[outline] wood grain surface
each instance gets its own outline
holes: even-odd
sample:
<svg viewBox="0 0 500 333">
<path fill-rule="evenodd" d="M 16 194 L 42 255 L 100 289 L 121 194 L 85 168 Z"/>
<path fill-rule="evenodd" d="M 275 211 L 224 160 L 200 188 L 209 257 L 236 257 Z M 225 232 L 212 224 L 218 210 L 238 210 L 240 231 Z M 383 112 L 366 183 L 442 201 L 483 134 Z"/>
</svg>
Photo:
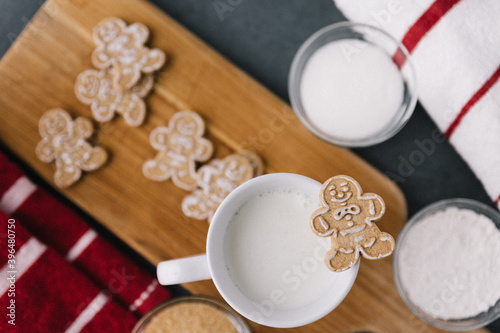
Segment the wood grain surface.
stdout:
<svg viewBox="0 0 500 333">
<path fill-rule="evenodd" d="M 0 62 L 0 141 L 45 179 L 53 185 L 54 166 L 38 160 L 34 152 L 39 139 L 38 122 L 44 111 L 57 107 L 65 109 L 73 116 L 91 117 L 90 109 L 76 99 L 73 88 L 76 76 L 84 70 L 92 68 L 90 56 L 95 46 L 91 36 L 92 28 L 103 18 L 114 16 L 124 19 L 127 23 L 140 22 L 147 25 L 152 33 L 147 46 L 163 49 L 168 57 L 166 66 L 157 74 L 154 91 L 146 100 L 148 111 L 145 123 L 138 128 L 128 127 L 120 116 L 106 124 L 95 123 L 96 131 L 92 141 L 108 151 L 111 159 L 99 170 L 84 174 L 78 183 L 60 192 L 155 265 L 160 261 L 204 252 L 208 223 L 191 219 L 182 214 L 180 203 L 188 193 L 176 187 L 170 182 L 156 182 L 146 179 L 141 172 L 142 164 L 156 154 L 149 142 L 149 133 L 156 127 L 165 125 L 175 112 L 185 109 L 195 110 L 206 120 L 207 136 L 215 145 L 215 157 L 222 157 L 245 148 L 255 149 L 266 162 L 266 173 L 290 172 L 308 176 L 321 182 L 336 174 L 347 174 L 357 179 L 366 192 L 375 192 L 383 197 L 387 205 L 387 212 L 379 224 L 380 228 L 397 236 L 406 218 L 406 205 L 401 191 L 387 178 L 349 151 L 327 144 L 313 136 L 300 124 L 290 107 L 151 4 L 141 0 L 48 0 L 43 6 Z M 325 318 L 307 326 L 286 330 L 290 332 L 351 332 L 361 330 L 380 332 L 432 332 L 436 330 L 419 320 L 405 307 L 396 290 L 392 276 L 392 263 L 390 257 L 376 262 L 363 260 L 356 283 L 343 303 Z M 184 284 L 191 292 L 221 298 L 211 280 Z M 281 330 L 249 323 L 254 332 L 277 332 Z"/>
</svg>

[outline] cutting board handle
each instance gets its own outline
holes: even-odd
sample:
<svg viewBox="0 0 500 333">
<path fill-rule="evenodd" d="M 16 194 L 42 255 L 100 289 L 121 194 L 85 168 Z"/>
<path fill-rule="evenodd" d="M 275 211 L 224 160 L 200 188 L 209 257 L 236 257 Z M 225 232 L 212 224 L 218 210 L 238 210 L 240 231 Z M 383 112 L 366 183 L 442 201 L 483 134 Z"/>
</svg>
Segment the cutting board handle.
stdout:
<svg viewBox="0 0 500 333">
<path fill-rule="evenodd" d="M 184 283 L 202 280 L 211 279 L 211 275 L 209 270 L 207 258 L 206 254 L 197 255 L 188 257 L 160 262 L 157 267 L 157 276 L 158 280 L 161 285 L 171 285 Z"/>
</svg>

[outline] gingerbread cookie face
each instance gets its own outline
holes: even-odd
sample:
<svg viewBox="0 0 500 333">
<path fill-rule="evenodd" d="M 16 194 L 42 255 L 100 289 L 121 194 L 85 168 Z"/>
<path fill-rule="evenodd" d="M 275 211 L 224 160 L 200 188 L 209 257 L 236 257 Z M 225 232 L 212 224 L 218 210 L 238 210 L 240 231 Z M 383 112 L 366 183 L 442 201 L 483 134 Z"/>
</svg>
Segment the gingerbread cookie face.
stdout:
<svg viewBox="0 0 500 333">
<path fill-rule="evenodd" d="M 331 250 L 325 255 L 325 264 L 333 271 L 340 272 L 348 269 L 358 262 L 360 253 L 368 259 L 377 259 L 388 256 L 393 252 L 395 244 L 393 237 L 387 233 L 381 231 L 373 222 L 381 218 L 385 211 L 385 204 L 380 196 L 370 193 L 363 194 L 361 187 L 353 178 L 346 176 L 335 176 L 326 181 L 321 188 L 320 199 L 322 207 L 313 214 L 310 220 L 311 227 L 314 233 L 322 237 L 331 237 Z"/>
<path fill-rule="evenodd" d="M 136 23 L 127 26 L 124 21 L 118 18 L 112 17 L 104 20 L 94 27 L 93 34 L 94 40 L 98 46 L 92 54 L 92 62 L 95 67 L 99 69 L 104 69 L 112 67 L 114 69 L 112 82 L 115 89 L 119 91 L 130 89 L 139 81 L 142 73 L 151 73 L 157 70 L 163 66 L 166 58 L 164 52 L 158 49 L 150 49 L 144 46 L 149 36 L 149 30 L 144 24 Z"/>
<path fill-rule="evenodd" d="M 90 106 L 94 119 L 100 122 L 107 122 L 111 120 L 116 113 L 122 116 L 127 124 L 131 126 L 138 126 L 143 123 L 146 113 L 146 107 L 142 98 L 146 96 L 152 89 L 154 80 L 152 75 L 143 76 L 132 89 L 121 91 L 117 90 L 112 83 L 114 68 L 104 70 L 87 70 L 78 75 L 75 85 L 75 93 L 77 97 L 81 102 Z"/>
<path fill-rule="evenodd" d="M 197 184 L 196 169 L 196 162 L 202 162 L 208 160 L 213 152 L 213 146 L 211 142 L 202 137 L 205 130 L 205 126 L 201 117 L 197 113 L 188 110 L 178 112 L 171 118 L 167 127 L 159 127 L 153 130 L 150 135 L 150 140 L 151 144 L 158 152 L 154 159 L 146 161 L 143 166 L 143 172 L 144 176 L 150 179 L 158 181 L 163 181 L 171 178 L 175 185 L 186 190 L 191 190 L 195 189 Z"/>
<path fill-rule="evenodd" d="M 46 112 L 41 118 L 39 122 L 39 131 L 42 139 L 38 144 L 35 151 L 38 158 L 45 163 L 49 163 L 55 160 L 56 170 L 54 177 L 55 184 L 60 187 L 68 187 L 77 181 L 81 176 L 82 171 L 91 171 L 96 169 L 103 165 L 107 159 L 107 153 L 101 147 L 93 147 L 86 140 L 93 134 L 93 125 L 88 119 L 82 118 L 76 118 L 74 121 L 67 112 L 61 109 L 53 109 Z"/>
<path fill-rule="evenodd" d="M 210 222 L 216 210 L 226 196 L 237 187 L 253 177 L 255 173 L 255 171 L 250 160 L 244 156 L 239 154 L 234 154 L 222 159 L 216 159 L 200 168 L 197 175 L 199 188 L 190 195 L 185 198 L 182 203 L 182 210 L 186 216 L 201 220 L 206 219 Z"/>
</svg>

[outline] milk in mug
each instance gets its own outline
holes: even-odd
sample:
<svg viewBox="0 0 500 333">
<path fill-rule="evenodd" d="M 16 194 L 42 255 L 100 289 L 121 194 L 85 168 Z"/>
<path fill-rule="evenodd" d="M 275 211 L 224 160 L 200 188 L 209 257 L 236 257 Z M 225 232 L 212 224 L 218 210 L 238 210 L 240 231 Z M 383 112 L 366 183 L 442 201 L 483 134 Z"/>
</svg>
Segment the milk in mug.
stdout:
<svg viewBox="0 0 500 333">
<path fill-rule="evenodd" d="M 330 245 L 330 239 L 317 237 L 310 228 L 309 220 L 314 211 L 320 207 L 318 200 L 296 190 L 278 189 L 262 193 L 250 199 L 240 207 L 229 222 L 224 242 L 225 260 L 229 274 L 242 293 L 256 302 L 263 304 L 270 302 L 278 308 L 292 308 L 305 306 L 319 298 L 326 289 L 335 287 L 336 274 L 328 269 L 324 263 L 324 256 Z"/>
</svg>

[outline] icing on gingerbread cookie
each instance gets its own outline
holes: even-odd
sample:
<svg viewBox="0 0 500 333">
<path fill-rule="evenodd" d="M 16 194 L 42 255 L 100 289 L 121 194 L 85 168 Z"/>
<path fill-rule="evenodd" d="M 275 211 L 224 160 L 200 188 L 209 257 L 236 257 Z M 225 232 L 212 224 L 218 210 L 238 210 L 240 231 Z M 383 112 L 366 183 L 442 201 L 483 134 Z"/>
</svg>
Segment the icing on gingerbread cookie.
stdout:
<svg viewBox="0 0 500 333">
<path fill-rule="evenodd" d="M 93 36 L 94 40 L 98 46 L 92 54 L 92 64 L 99 69 L 104 69 L 112 67 L 116 70 L 113 73 L 113 84 L 116 90 L 126 90 L 132 88 L 139 80 L 142 73 L 151 73 L 162 67 L 165 62 L 166 57 L 164 52 L 158 49 L 150 49 L 144 46 L 149 36 L 149 31 L 147 27 L 140 23 L 135 23 L 127 26 L 125 22 L 118 18 L 112 17 L 103 20 L 93 28 Z"/>
<path fill-rule="evenodd" d="M 56 170 L 54 177 L 55 184 L 60 187 L 66 187 L 72 185 L 80 178 L 82 170 L 87 171 L 91 171 L 96 169 L 103 165 L 107 159 L 107 153 L 101 147 L 93 147 L 86 140 L 93 134 L 93 126 L 89 119 L 79 117 L 72 121 L 70 114 L 61 109 L 52 109 L 43 114 L 39 122 L 39 129 L 42 139 L 36 147 L 36 154 L 39 159 L 44 162 L 49 163 L 55 160 Z"/>
<path fill-rule="evenodd" d="M 78 75 L 75 85 L 75 93 L 78 99 L 83 103 L 91 106 L 91 109 L 94 119 L 100 122 L 108 122 L 114 117 L 115 113 L 119 113 L 130 126 L 138 126 L 143 123 L 146 113 L 146 106 L 142 99 L 152 90 L 154 79 L 152 75 L 145 75 L 130 89 L 121 91 L 116 89 L 112 83 L 114 68 L 105 70 L 87 70 Z"/>
<path fill-rule="evenodd" d="M 196 188 L 197 179 L 196 176 L 195 163 L 205 161 L 209 159 L 213 152 L 213 146 L 211 142 L 202 137 L 205 129 L 204 123 L 201 117 L 193 111 L 186 110 L 178 112 L 171 118 L 167 127 L 159 127 L 153 130 L 150 135 L 150 141 L 152 145 L 158 152 L 154 159 L 146 161 L 143 166 L 143 173 L 147 178 L 158 181 L 163 181 L 171 178 L 175 185 L 186 190 L 192 190 Z"/>
<path fill-rule="evenodd" d="M 311 227 L 314 233 L 322 237 L 331 237 L 331 248 L 325 256 L 325 263 L 332 271 L 341 272 L 351 267 L 358 262 L 360 254 L 369 259 L 377 259 L 388 256 L 393 252 L 395 244 L 393 237 L 387 233 L 381 231 L 373 222 L 381 218 L 385 211 L 385 205 L 381 197 L 372 193 L 363 193 L 361 187 L 353 178 L 341 175 L 333 177 L 326 181 L 321 188 L 320 197 L 322 207 L 313 214 L 310 220 Z"/>
<path fill-rule="evenodd" d="M 222 159 L 214 159 L 208 164 L 200 168 L 197 174 L 199 189 L 195 190 L 192 194 L 184 198 L 182 205 L 182 210 L 186 216 L 201 220 L 206 219 L 210 222 L 216 210 L 225 197 L 238 186 L 242 184 L 253 177 L 255 172 L 250 161 L 244 156 L 240 154 L 234 154 Z"/>
</svg>

